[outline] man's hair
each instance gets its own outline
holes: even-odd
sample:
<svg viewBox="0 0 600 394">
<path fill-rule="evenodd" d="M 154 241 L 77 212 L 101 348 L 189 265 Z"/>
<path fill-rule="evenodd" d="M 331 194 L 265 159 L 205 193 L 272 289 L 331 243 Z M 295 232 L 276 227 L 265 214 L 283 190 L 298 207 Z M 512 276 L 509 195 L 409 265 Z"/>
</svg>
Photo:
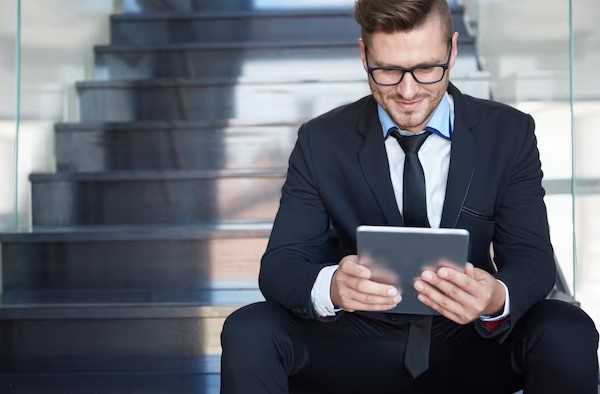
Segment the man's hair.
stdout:
<svg viewBox="0 0 600 394">
<path fill-rule="evenodd" d="M 437 16 L 442 23 L 445 37 L 448 41 L 452 38 L 453 30 L 451 12 L 447 0 L 355 0 L 354 16 L 356 20 L 361 27 L 361 35 L 367 44 L 370 34 L 380 31 L 385 33 L 404 32 L 408 32 L 423 25 L 431 15 Z"/>
</svg>

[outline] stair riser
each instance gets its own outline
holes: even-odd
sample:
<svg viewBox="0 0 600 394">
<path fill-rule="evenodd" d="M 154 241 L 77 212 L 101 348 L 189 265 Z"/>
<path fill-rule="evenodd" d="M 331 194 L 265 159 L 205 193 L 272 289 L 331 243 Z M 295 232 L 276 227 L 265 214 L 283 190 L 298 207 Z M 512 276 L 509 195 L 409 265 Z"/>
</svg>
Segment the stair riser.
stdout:
<svg viewBox="0 0 600 394">
<path fill-rule="evenodd" d="M 107 84 L 79 85 L 82 121 L 101 122 L 176 120 L 189 120 L 218 121 L 226 119 L 261 122 L 300 122 L 319 115 L 338 106 L 352 102 L 370 93 L 366 79 L 353 82 L 340 82 L 300 83 L 221 85 L 215 86 L 190 83 L 146 85 L 142 84 L 118 85 Z M 453 78 L 453 82 L 465 93 L 481 98 L 490 98 L 490 87 L 488 75 L 466 79 Z"/>
<path fill-rule="evenodd" d="M 25 374 L 13 374 L 4 376 L 0 375 L 0 392 L 7 394 L 166 394 L 220 394 L 220 375 L 216 374 L 162 375 L 112 375 L 92 374 L 88 375 L 54 374 L 41 374 L 37 375 Z"/>
<path fill-rule="evenodd" d="M 57 131 L 55 141 L 58 171 L 94 171 L 170 169 L 197 170 L 212 169 L 265 168 L 285 168 L 290 153 L 295 143 L 298 126 L 294 126 L 244 128 L 204 129 L 120 130 L 75 131 Z"/>
<path fill-rule="evenodd" d="M 187 288 L 236 288 L 241 287 L 256 288 L 260 261 L 267 244 L 267 237 L 263 238 L 164 240 L 69 242 L 3 243 L 2 248 L 2 267 L 3 287 L 5 291 L 86 290 L 95 290 L 172 289 L 183 290 Z"/>
<path fill-rule="evenodd" d="M 200 49 L 194 48 L 171 50 L 138 50 L 126 51 L 103 48 L 96 51 L 96 80 L 125 80 L 129 79 L 178 78 L 240 77 L 249 80 L 264 80 L 266 76 L 271 80 L 288 80 L 292 77 L 298 80 L 310 79 L 361 78 L 365 75 L 358 53 L 358 47 L 353 45 L 305 48 L 292 48 Z"/>
<path fill-rule="evenodd" d="M 0 340 L 3 350 L 0 354 L 0 373 L 156 373 L 160 374 L 179 373 L 205 373 L 209 367 L 204 363 L 205 354 L 218 354 L 220 350 L 220 341 L 219 336 L 225 317 L 201 318 L 139 319 L 132 318 L 116 319 L 90 319 L 22 320 L 2 321 L 0 328 Z"/>
<path fill-rule="evenodd" d="M 283 177 L 265 178 L 256 177 L 242 178 L 148 180 L 84 181 L 57 180 L 53 181 L 32 181 L 32 213 L 34 226 L 61 226 L 80 225 L 157 224 L 198 223 L 222 221 L 249 220 L 271 221 L 274 217 L 279 203 L 280 191 L 284 178 Z"/>
<path fill-rule="evenodd" d="M 238 119 L 246 121 L 272 122 L 277 121 L 296 122 L 307 119 L 346 103 L 353 101 L 369 93 L 369 89 L 366 80 L 352 83 L 309 83 L 254 85 L 233 85 L 211 86 L 191 84 L 165 85 L 138 85 L 125 88 L 113 87 L 109 85 L 79 86 L 82 121 L 190 120 L 219 121 L 226 119 Z"/>
<path fill-rule="evenodd" d="M 349 13 L 348 15 L 301 16 L 282 16 L 278 17 L 257 15 L 249 18 L 229 17 L 188 19 L 114 20 L 111 25 L 111 42 L 115 45 L 162 45 L 187 43 L 230 42 L 250 41 L 255 42 L 300 41 L 304 40 L 311 41 L 357 39 L 360 35 L 360 28 Z"/>
<path fill-rule="evenodd" d="M 254 0 L 229 0 L 225 1 L 221 0 L 163 0 L 159 1 L 153 0 L 122 0 L 122 7 L 124 12 L 131 13 L 152 13 L 171 12 L 210 11 L 230 11 L 249 10 L 253 9 Z"/>
</svg>

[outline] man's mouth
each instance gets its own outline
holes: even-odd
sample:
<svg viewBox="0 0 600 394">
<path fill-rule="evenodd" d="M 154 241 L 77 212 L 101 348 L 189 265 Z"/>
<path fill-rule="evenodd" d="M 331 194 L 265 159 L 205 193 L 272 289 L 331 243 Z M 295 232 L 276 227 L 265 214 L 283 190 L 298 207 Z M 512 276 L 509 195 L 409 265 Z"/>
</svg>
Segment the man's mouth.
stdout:
<svg viewBox="0 0 600 394">
<path fill-rule="evenodd" d="M 421 97 L 420 99 L 408 101 L 409 100 L 400 100 L 394 99 L 394 103 L 399 107 L 403 109 L 408 110 L 416 108 L 422 101 L 423 100 Z"/>
</svg>

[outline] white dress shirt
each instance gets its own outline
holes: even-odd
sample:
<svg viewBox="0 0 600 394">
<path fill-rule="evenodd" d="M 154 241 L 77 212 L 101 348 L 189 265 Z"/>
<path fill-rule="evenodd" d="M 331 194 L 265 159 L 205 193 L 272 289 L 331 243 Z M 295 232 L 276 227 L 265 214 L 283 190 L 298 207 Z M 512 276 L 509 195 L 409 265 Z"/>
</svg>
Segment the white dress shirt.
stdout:
<svg viewBox="0 0 600 394">
<path fill-rule="evenodd" d="M 450 158 L 452 128 L 454 121 L 454 104 L 451 96 L 446 92 L 427 125 L 437 131 L 427 138 L 419 150 L 418 155 L 425 175 L 427 212 L 431 228 L 439 228 L 445 196 Z M 332 316 L 340 310 L 335 308 L 331 300 L 330 294 L 331 280 L 339 265 L 334 265 L 323 268 L 318 275 L 311 292 L 311 299 L 316 312 L 320 317 Z M 405 154 L 395 138 L 385 138 L 385 145 L 390 171 L 390 175 L 397 205 L 401 213 L 403 209 L 403 175 Z M 384 138 L 388 135 L 389 131 L 396 126 L 382 107 L 378 105 L 378 112 Z M 493 321 L 502 319 L 509 315 L 510 309 L 509 291 L 506 285 L 500 281 L 505 288 L 506 296 L 505 306 L 502 314 L 492 318 L 482 315 L 481 320 Z M 409 131 L 398 129 L 402 135 L 412 135 Z"/>
</svg>

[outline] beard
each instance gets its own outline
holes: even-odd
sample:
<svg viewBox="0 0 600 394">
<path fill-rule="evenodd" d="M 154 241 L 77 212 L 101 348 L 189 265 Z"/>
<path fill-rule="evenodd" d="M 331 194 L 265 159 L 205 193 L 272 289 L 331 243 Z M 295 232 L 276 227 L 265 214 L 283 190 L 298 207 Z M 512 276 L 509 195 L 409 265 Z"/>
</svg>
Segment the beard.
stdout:
<svg viewBox="0 0 600 394">
<path fill-rule="evenodd" d="M 380 86 L 369 80 L 369 84 L 374 98 L 383 108 L 397 126 L 403 130 L 414 132 L 418 132 L 424 128 L 439 104 L 448 87 L 448 81 L 440 82 L 439 88 L 432 91 L 423 91 L 408 100 L 397 93 L 395 87 L 392 87 L 392 91 L 386 94 L 380 90 Z M 405 109 L 399 108 L 396 102 L 401 102 L 403 101 L 412 101 L 410 102 L 420 101 L 417 107 L 413 109 Z"/>
</svg>

